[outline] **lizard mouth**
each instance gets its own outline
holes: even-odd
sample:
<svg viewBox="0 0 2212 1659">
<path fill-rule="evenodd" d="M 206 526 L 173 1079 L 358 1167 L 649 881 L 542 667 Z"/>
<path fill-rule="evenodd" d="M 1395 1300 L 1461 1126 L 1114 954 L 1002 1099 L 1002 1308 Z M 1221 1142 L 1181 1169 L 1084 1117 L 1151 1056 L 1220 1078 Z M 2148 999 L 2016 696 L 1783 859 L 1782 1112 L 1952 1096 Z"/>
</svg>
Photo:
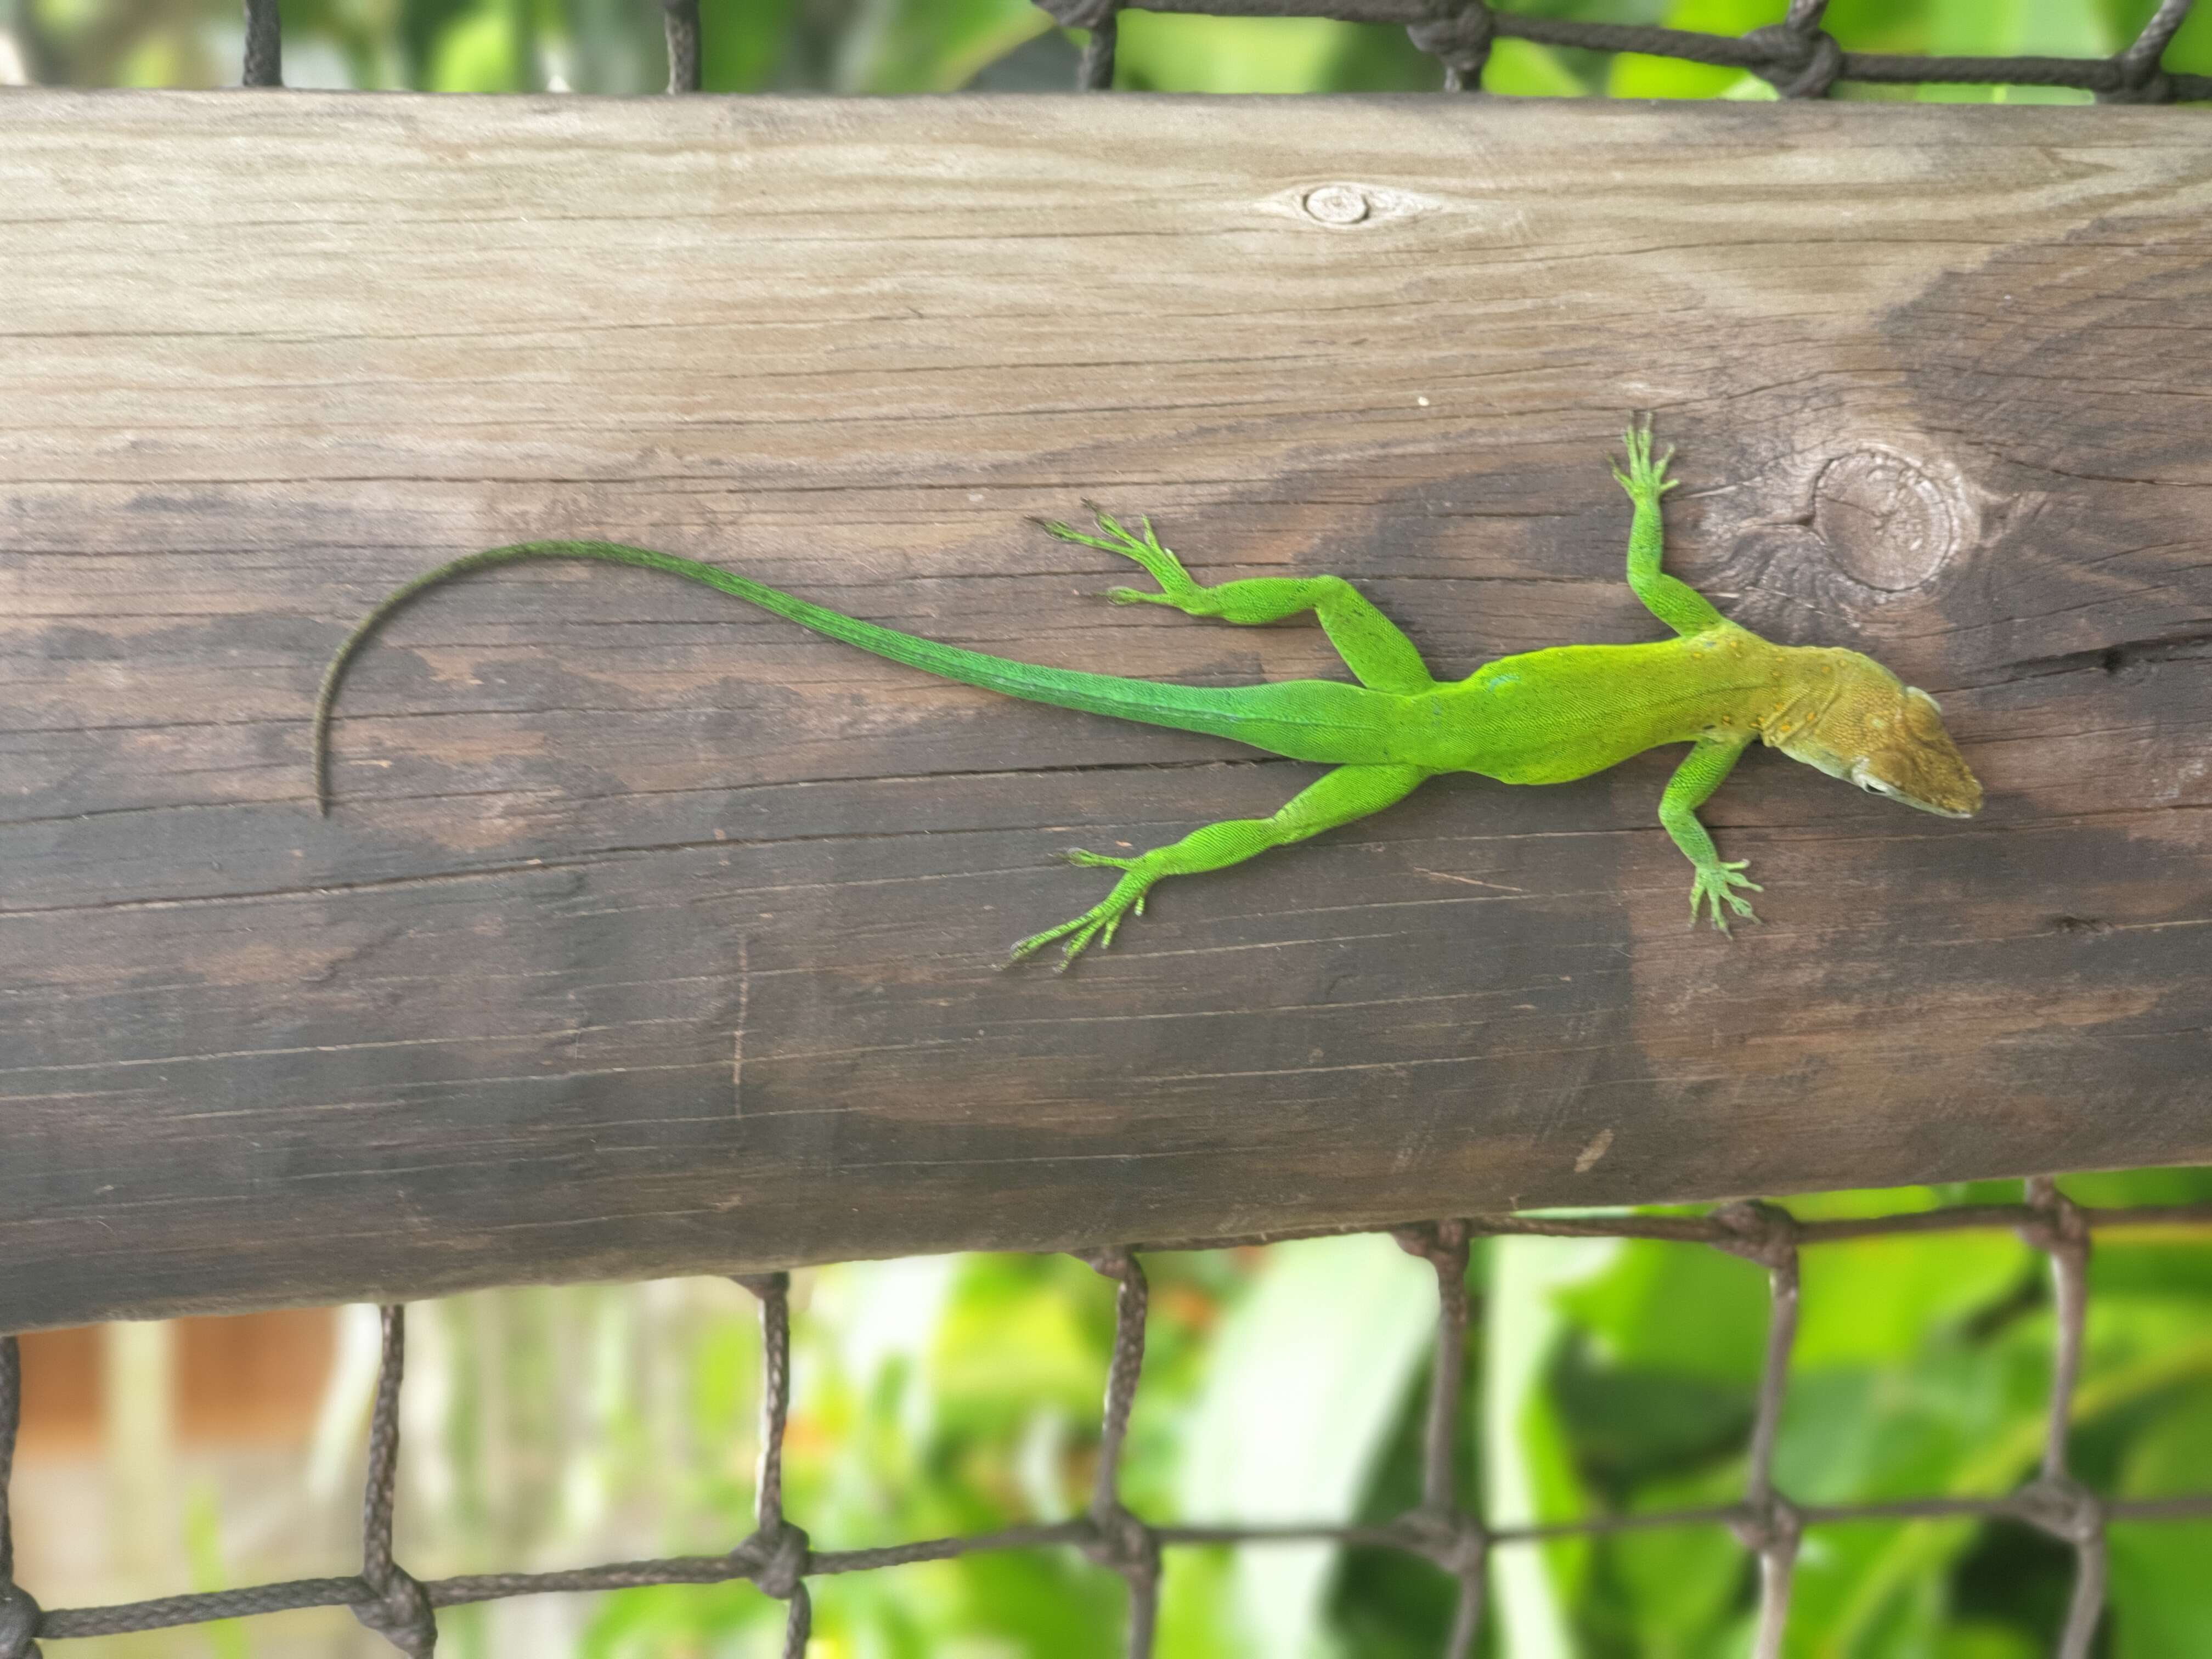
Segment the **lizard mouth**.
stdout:
<svg viewBox="0 0 2212 1659">
<path fill-rule="evenodd" d="M 1982 804 L 1979 788 L 1975 787 L 1971 805 L 1959 806 L 1920 798 L 1897 786 L 1874 776 L 1863 762 L 1851 769 L 1847 776 L 1864 791 L 1933 815 L 1955 819 L 1969 819 L 1978 812 Z"/>
<path fill-rule="evenodd" d="M 1978 794 L 1972 806 L 1959 806 L 1919 799 L 1894 787 L 1862 785 L 1874 793 L 1902 805 L 1937 816 L 1960 820 L 1972 818 L 1979 810 L 1981 803 Z"/>
</svg>

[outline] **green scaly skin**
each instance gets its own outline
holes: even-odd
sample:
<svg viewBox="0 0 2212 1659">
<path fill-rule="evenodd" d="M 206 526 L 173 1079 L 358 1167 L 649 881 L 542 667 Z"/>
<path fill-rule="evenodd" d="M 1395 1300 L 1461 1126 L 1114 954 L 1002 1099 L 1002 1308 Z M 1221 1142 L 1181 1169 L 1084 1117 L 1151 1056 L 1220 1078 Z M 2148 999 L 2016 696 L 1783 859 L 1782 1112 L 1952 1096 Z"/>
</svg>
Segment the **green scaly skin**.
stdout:
<svg viewBox="0 0 2212 1659">
<path fill-rule="evenodd" d="M 1663 744 L 1692 744 L 1662 796 L 1658 818 L 1692 866 L 1691 923 L 1705 907 L 1723 933 L 1730 914 L 1753 920 L 1744 860 L 1723 861 L 1696 814 L 1754 738 L 1869 790 L 1944 816 L 1966 817 L 1980 808 L 1982 790 L 1943 729 L 1934 700 L 1856 652 L 1775 645 L 1727 620 L 1694 589 L 1662 572 L 1662 503 L 1670 452 L 1653 459 L 1648 426 L 1626 434 L 1626 469 L 1614 473 L 1633 504 L 1626 572 L 1631 588 L 1675 637 L 1635 645 L 1567 645 L 1500 659 L 1459 682 L 1436 681 L 1407 638 L 1345 579 L 1329 574 L 1199 584 L 1141 519 L 1138 534 L 1098 512 L 1096 534 L 1048 523 L 1052 535 L 1133 560 L 1158 589 L 1113 588 L 1112 601 L 1167 605 L 1189 616 L 1254 626 L 1312 611 L 1358 684 L 1314 679 L 1229 688 L 1194 688 L 1026 664 L 951 647 L 831 611 L 720 568 L 646 549 L 596 541 L 535 541 L 469 555 L 433 569 L 387 596 L 345 639 L 325 672 L 313 714 L 313 778 L 318 806 L 329 810 L 329 726 L 344 672 L 355 654 L 394 611 L 430 587 L 471 571 L 539 558 L 578 558 L 659 569 L 729 593 L 835 639 L 944 678 L 1034 702 L 1234 738 L 1263 750 L 1333 768 L 1268 818 L 1221 821 L 1131 858 L 1071 849 L 1070 861 L 1121 872 L 1107 897 L 1079 915 L 1017 944 L 1010 962 L 1059 942 L 1065 966 L 1092 944 L 1103 948 L 1159 879 L 1224 868 L 1382 810 L 1437 774 L 1465 770 L 1516 785 L 1571 781 Z"/>
</svg>

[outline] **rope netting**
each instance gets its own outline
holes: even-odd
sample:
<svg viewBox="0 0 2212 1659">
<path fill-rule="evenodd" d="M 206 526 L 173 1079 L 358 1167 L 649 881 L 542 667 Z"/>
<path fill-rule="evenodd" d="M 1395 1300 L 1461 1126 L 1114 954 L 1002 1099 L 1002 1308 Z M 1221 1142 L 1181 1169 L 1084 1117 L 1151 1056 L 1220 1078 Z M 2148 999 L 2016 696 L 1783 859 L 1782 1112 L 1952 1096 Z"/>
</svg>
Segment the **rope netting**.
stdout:
<svg viewBox="0 0 2212 1659">
<path fill-rule="evenodd" d="M 2089 1302 L 2087 1263 L 2094 1234 L 2131 1228 L 2212 1227 L 2212 1205 L 2087 1207 L 2036 1177 L 2019 1204 L 1967 1204 L 1862 1218 L 1802 1220 L 1774 1203 L 1735 1202 L 1703 1215 L 1485 1216 L 1412 1224 L 1389 1230 L 1399 1243 L 1435 1270 L 1437 1311 L 1416 1504 L 1382 1524 L 1183 1525 L 1152 1523 L 1129 1510 L 1120 1495 L 1122 1455 L 1145 1361 L 1147 1285 L 1141 1253 L 1247 1246 L 1376 1229 L 1320 1229 L 1255 1237 L 1142 1243 L 1088 1253 L 1081 1258 L 1117 1287 L 1096 1481 L 1085 1511 L 1054 1522 L 856 1549 L 820 1549 L 784 1512 L 782 1465 L 791 1389 L 787 1273 L 739 1277 L 759 1303 L 763 1331 L 761 1445 L 751 1533 L 724 1554 L 629 1561 L 563 1571 L 417 1580 L 398 1564 L 393 1540 L 404 1336 L 403 1309 L 382 1309 L 382 1350 L 368 1434 L 362 1572 L 93 1607 L 44 1610 L 14 1581 L 7 1492 L 21 1392 L 17 1340 L 0 1341 L 0 1659 L 29 1659 L 38 1639 L 103 1636 L 302 1608 L 343 1606 L 411 1659 L 434 1653 L 437 1608 L 541 1593 L 745 1581 L 787 1605 L 784 1655 L 802 1659 L 811 1624 L 811 1580 L 992 1551 L 1073 1548 L 1127 1583 L 1126 1651 L 1135 1659 L 1152 1653 L 1164 1552 L 1178 1547 L 1321 1542 L 1395 1551 L 1426 1561 L 1457 1585 L 1446 1659 L 1472 1659 L 1484 1623 L 1486 1574 L 1492 1551 L 1636 1528 L 1728 1528 L 1757 1561 L 1759 1591 L 1753 1659 L 1778 1659 L 1790 1611 L 1793 1569 L 1808 1529 L 1851 1522 L 1946 1519 L 2023 1522 L 2071 1547 L 2074 1583 L 2054 1650 L 2058 1659 L 2087 1659 L 2106 1604 L 2108 1523 L 2212 1519 L 2212 1492 L 2152 1498 L 2102 1497 L 2071 1472 L 2068 1451 Z M 1553 1524 L 1491 1528 L 1460 1477 L 1460 1426 L 1468 1420 L 1468 1258 L 1473 1239 L 1516 1236 L 1651 1240 L 1723 1251 L 1765 1268 L 1771 1302 L 1741 1500 L 1723 1507 L 1607 1513 Z M 2049 1260 L 2055 1333 L 2041 1460 L 2033 1479 L 2002 1496 L 1940 1496 L 1847 1504 L 1796 1504 L 1778 1488 L 1772 1475 L 1798 1322 L 1801 1251 L 1885 1235 L 2011 1228 Z"/>
<path fill-rule="evenodd" d="M 1736 37 L 1662 27 L 1528 15 L 1493 9 L 1483 0 L 1036 0 L 1059 24 L 1089 33 L 1076 79 L 1082 90 L 1106 89 L 1113 83 L 1117 15 L 1127 9 L 1241 17 L 1316 18 L 1404 27 L 1415 46 L 1442 62 L 1446 90 L 1479 90 L 1493 41 L 1500 38 L 1604 52 L 1630 52 L 1742 70 L 1760 77 L 1786 98 L 1820 98 L 1844 81 L 1896 85 L 1988 84 L 2063 88 L 2090 92 L 2104 101 L 2160 103 L 2212 99 L 2212 76 L 2166 70 L 2160 60 L 2191 12 L 2195 0 L 2162 0 L 2133 42 L 2107 58 L 1890 54 L 1848 52 L 1823 27 L 1826 0 L 1790 0 L 1784 21 Z M 698 92 L 701 86 L 701 17 L 698 0 L 663 0 L 671 93 Z M 279 0 L 246 0 L 243 84 L 261 87 L 282 85 Z"/>
</svg>

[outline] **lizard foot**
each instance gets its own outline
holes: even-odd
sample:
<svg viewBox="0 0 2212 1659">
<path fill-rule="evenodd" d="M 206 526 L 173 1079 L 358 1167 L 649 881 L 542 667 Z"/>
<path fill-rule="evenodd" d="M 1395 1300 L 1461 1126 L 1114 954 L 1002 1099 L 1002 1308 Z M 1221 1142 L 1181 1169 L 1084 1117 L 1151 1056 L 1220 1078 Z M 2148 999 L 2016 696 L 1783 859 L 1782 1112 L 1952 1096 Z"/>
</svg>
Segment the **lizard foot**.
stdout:
<svg viewBox="0 0 2212 1659">
<path fill-rule="evenodd" d="M 1623 435 L 1628 471 L 1614 468 L 1613 477 L 1634 500 L 1656 503 L 1659 498 L 1680 482 L 1667 477 L 1666 470 L 1674 453 L 1670 447 L 1655 459 L 1652 455 L 1650 419 L 1646 416 L 1640 428 L 1632 422 Z"/>
<path fill-rule="evenodd" d="M 1722 861 L 1698 867 L 1693 878 L 1691 908 L 1692 928 L 1698 923 L 1701 902 L 1710 902 L 1713 924 L 1725 934 L 1730 930 L 1723 903 L 1738 915 L 1753 921 L 1759 921 L 1747 901 L 1733 890 L 1735 886 L 1762 892 L 1762 887 L 1738 872 L 1746 868 L 1748 860 Z"/>
<path fill-rule="evenodd" d="M 1061 961 L 1054 971 L 1063 972 L 1086 947 L 1095 943 L 1103 950 L 1109 946 L 1122 919 L 1128 915 L 1142 915 L 1150 880 L 1137 873 L 1138 859 L 1116 857 L 1073 848 L 1062 855 L 1071 863 L 1089 866 L 1111 867 L 1127 872 L 1105 900 L 1072 920 L 1028 938 L 1014 946 L 1005 965 L 1009 966 L 1047 945 L 1063 939 Z"/>
<path fill-rule="evenodd" d="M 1158 583 L 1162 592 L 1152 592 L 1127 586 L 1115 586 L 1106 595 L 1114 604 L 1152 603 L 1187 608 L 1203 591 L 1182 566 L 1176 555 L 1160 544 L 1147 516 L 1138 520 L 1143 535 L 1135 535 L 1092 502 L 1084 503 L 1094 514 L 1100 535 L 1093 535 L 1057 521 L 1039 521 L 1047 532 L 1057 538 L 1132 559 Z"/>
</svg>

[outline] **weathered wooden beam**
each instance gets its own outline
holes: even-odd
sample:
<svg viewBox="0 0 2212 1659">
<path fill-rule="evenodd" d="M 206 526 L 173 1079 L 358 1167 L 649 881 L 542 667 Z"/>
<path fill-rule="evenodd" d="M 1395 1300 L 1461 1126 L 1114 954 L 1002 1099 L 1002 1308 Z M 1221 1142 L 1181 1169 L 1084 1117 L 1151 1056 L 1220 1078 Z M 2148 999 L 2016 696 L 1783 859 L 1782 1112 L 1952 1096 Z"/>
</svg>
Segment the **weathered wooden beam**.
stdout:
<svg viewBox="0 0 2212 1659">
<path fill-rule="evenodd" d="M 13 93 L 0 112 L 0 1326 L 981 1247 L 1046 1247 L 1553 1204 L 1682 1198 L 2212 1158 L 2212 529 L 2211 155 L 2197 118 L 2159 109 L 1573 105 L 1471 100 L 621 100 Z M 1235 630 L 1096 600 L 1122 573 L 1028 524 L 1091 498 L 1154 520 L 1204 577 L 1336 569 L 1366 585 L 1443 672 L 1539 644 L 1652 635 L 1620 579 L 1626 510 L 1603 457 L 1632 408 L 1680 447 L 1674 567 L 1773 637 L 1862 647 L 1939 696 L 1991 799 L 1971 825 L 1916 816 L 1767 755 L 1743 766 L 1707 817 L 1765 886 L 1763 927 L 1691 932 L 1686 868 L 1652 817 L 1671 755 L 1550 790 L 1445 781 L 1356 830 L 1158 895 L 1150 914 L 1072 975 L 995 969 L 1005 946 L 1103 890 L 1056 849 L 1152 844 L 1212 818 L 1272 811 L 1311 774 L 1219 742 L 1021 705 L 930 679 L 647 574 L 545 565 L 436 593 L 362 659 L 338 728 L 336 813 L 308 805 L 307 711 L 324 658 L 377 596 L 441 557 L 525 537 L 604 534 L 726 562 L 817 600 L 958 643 L 1070 665 L 1219 682 L 1328 672 L 1312 629 Z"/>
</svg>

